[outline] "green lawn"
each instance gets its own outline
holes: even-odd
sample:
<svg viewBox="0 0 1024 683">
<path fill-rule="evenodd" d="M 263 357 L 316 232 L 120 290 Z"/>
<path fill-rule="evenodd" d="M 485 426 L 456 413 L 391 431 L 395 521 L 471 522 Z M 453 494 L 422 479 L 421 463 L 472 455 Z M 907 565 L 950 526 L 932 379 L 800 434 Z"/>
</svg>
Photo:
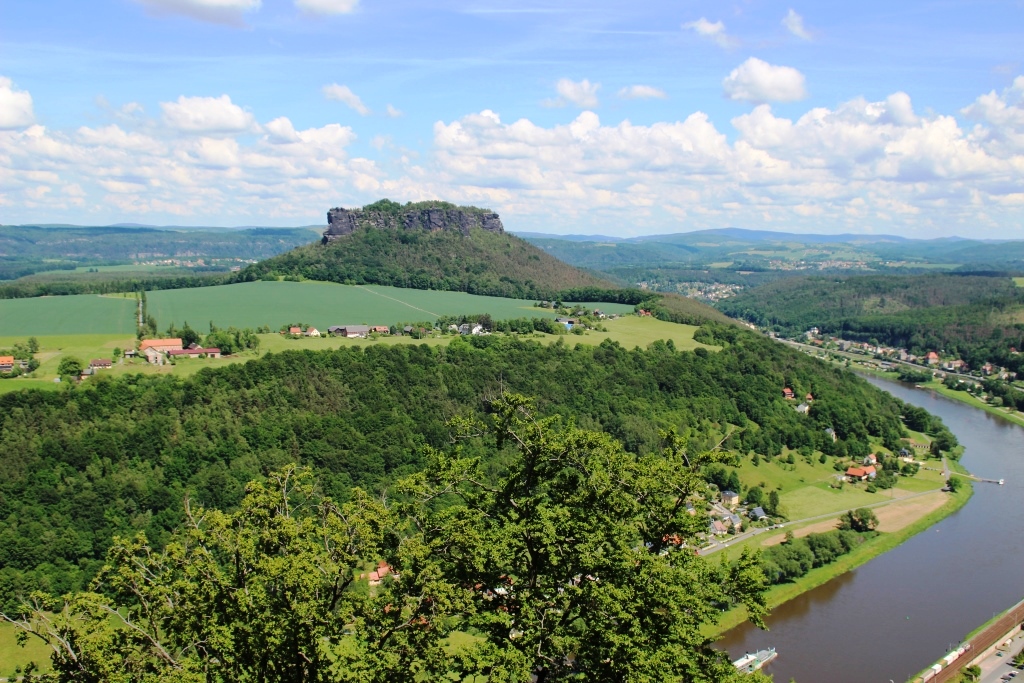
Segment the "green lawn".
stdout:
<svg viewBox="0 0 1024 683">
<path fill-rule="evenodd" d="M 0 300 L 0 337 L 20 336 L 102 334 L 134 334 L 135 328 L 133 317 L 136 307 L 134 299 L 107 297 L 95 295 L 74 295 Z"/>
<path fill-rule="evenodd" d="M 31 637 L 24 648 L 17 644 L 15 635 L 16 631 L 14 626 L 6 622 L 0 622 L 0 677 L 13 677 L 15 667 L 22 667 L 32 661 L 36 662 L 45 671 L 50 671 L 49 647 L 37 638 Z"/>
<path fill-rule="evenodd" d="M 1024 277 L 1014 277 L 1013 280 L 1016 286 L 1020 287 L 1024 287 Z"/>
<path fill-rule="evenodd" d="M 551 310 L 533 308 L 534 301 L 480 296 L 457 292 L 405 289 L 377 286 L 351 286 L 319 282 L 254 282 L 213 287 L 148 292 L 148 312 L 155 317 L 161 329 L 173 323 L 180 326 L 185 320 L 197 329 L 205 329 L 211 319 L 219 326 L 254 327 L 266 325 L 275 330 L 284 324 L 295 322 L 310 324 L 324 331 L 331 325 L 360 324 L 392 325 L 403 322 L 432 321 L 443 315 L 488 313 L 495 319 L 526 317 L 556 317 Z M 600 303 L 592 305 L 610 313 L 631 313 L 633 306 Z"/>
</svg>

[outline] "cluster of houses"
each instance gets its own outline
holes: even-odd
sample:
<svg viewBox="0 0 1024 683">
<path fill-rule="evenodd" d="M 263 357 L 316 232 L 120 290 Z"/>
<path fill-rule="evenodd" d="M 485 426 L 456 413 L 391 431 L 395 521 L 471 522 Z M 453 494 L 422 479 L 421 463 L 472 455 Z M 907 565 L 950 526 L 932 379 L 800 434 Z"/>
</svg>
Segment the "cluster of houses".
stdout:
<svg viewBox="0 0 1024 683">
<path fill-rule="evenodd" d="M 380 325 L 352 324 L 348 325 L 334 325 L 327 328 L 326 335 L 348 338 L 365 338 L 372 334 L 388 335 L 392 332 L 390 326 Z M 325 336 L 317 328 L 310 326 L 304 329 L 298 326 L 291 326 L 285 334 L 295 337 L 299 336 L 319 338 Z M 409 334 L 413 332 L 415 327 L 406 325 L 402 332 Z"/>
<path fill-rule="evenodd" d="M 708 532 L 712 536 L 719 536 L 729 533 L 732 528 L 737 533 L 741 532 L 745 523 L 745 519 L 754 522 L 763 521 L 769 517 L 762 507 L 756 506 L 749 509 L 740 507 L 740 495 L 732 490 L 726 490 L 721 493 L 721 501 L 713 504 Z M 693 515 L 692 506 L 687 509 Z"/>
<path fill-rule="evenodd" d="M 820 332 L 815 326 L 803 334 L 808 344 L 825 348 L 832 346 L 843 352 L 857 352 L 874 357 L 918 365 L 930 369 L 962 374 L 970 373 L 971 369 L 965 361 L 955 358 L 943 358 L 935 351 L 931 351 L 921 356 L 909 353 L 906 349 L 876 345 L 868 343 L 847 341 L 837 337 L 823 337 Z M 982 377 L 996 377 L 1002 380 L 1013 380 L 1017 374 L 992 363 L 986 363 L 977 369 Z M 1011 347 L 1011 354 L 1018 354 L 1017 349 Z"/>
<path fill-rule="evenodd" d="M 810 404 L 814 401 L 813 393 L 807 393 L 803 402 L 796 406 L 796 411 L 801 414 L 807 414 L 810 408 Z M 796 394 L 791 388 L 785 387 L 782 391 L 783 399 L 796 401 Z"/>
<path fill-rule="evenodd" d="M 184 346 L 182 338 L 166 338 L 164 339 L 145 339 L 141 341 L 137 352 L 126 352 L 126 356 L 131 357 L 136 355 L 145 357 L 148 362 L 154 365 L 163 365 L 171 359 L 194 358 L 200 357 L 209 358 L 221 358 L 221 349 L 213 347 L 204 348 L 194 343 Z"/>
</svg>

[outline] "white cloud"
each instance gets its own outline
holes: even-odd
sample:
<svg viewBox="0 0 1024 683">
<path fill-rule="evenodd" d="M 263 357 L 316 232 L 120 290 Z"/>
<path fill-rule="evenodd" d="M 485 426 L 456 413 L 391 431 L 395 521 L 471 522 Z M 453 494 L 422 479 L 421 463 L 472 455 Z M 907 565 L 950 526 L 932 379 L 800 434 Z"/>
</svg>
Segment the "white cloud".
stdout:
<svg viewBox="0 0 1024 683">
<path fill-rule="evenodd" d="M 328 100 L 339 101 L 358 113 L 363 116 L 369 115 L 371 111 L 362 101 L 349 87 L 335 83 L 323 87 L 322 91 L 324 95 Z"/>
<path fill-rule="evenodd" d="M 710 40 L 722 48 L 732 48 L 738 46 L 739 42 L 736 38 L 726 33 L 726 27 L 722 21 L 711 22 L 704 17 L 699 18 L 701 19 L 683 24 L 682 28 L 694 31 L 700 36 Z"/>
<path fill-rule="evenodd" d="M 549 107 L 563 107 L 571 104 L 581 108 L 596 108 L 599 103 L 597 92 L 601 87 L 600 83 L 591 83 L 587 78 L 577 82 L 567 78 L 562 78 L 556 84 L 557 98 L 545 100 L 542 104 Z"/>
<path fill-rule="evenodd" d="M 0 76 L 0 130 L 18 129 L 28 127 L 34 123 L 33 102 L 30 92 L 15 90 L 12 81 L 8 78 Z"/>
<path fill-rule="evenodd" d="M 802 73 L 791 67 L 773 65 L 751 56 L 723 80 L 724 93 L 729 99 L 752 102 L 790 102 L 804 99 L 807 95 L 805 87 L 805 78 Z"/>
<path fill-rule="evenodd" d="M 357 6 L 360 0 L 295 0 L 295 4 L 299 9 L 312 14 L 325 15 L 347 14 L 353 12 Z"/>
<path fill-rule="evenodd" d="M 176 102 L 160 102 L 165 124 L 179 131 L 193 133 L 234 133 L 249 130 L 256 124 L 252 115 L 233 103 L 227 94 L 219 97 L 190 97 L 180 96 Z"/>
<path fill-rule="evenodd" d="M 247 12 L 258 10 L 261 6 L 261 0 L 134 0 L 144 6 L 152 13 L 159 16 L 176 14 L 190 17 L 198 20 L 231 25 L 240 25 L 244 24 L 243 15 Z"/>
<path fill-rule="evenodd" d="M 385 112 L 387 116 L 393 118 L 397 118 L 403 116 L 403 112 L 398 109 L 391 104 L 388 104 Z"/>
<path fill-rule="evenodd" d="M 315 219 L 328 206 L 363 203 L 385 195 L 410 200 L 441 197 L 452 201 L 490 206 L 501 213 L 511 229 L 549 229 L 554 215 L 566 229 L 586 228 L 615 233 L 665 231 L 734 225 L 792 230 L 864 230 L 996 236 L 1015 234 L 1024 219 L 1024 84 L 1023 77 L 1004 90 L 983 95 L 962 111 L 973 120 L 966 129 L 951 115 L 916 112 L 910 97 L 901 91 L 873 102 L 860 98 L 829 108 L 815 106 L 794 117 L 781 116 L 765 103 L 719 127 L 699 110 L 679 120 L 636 125 L 628 121 L 604 121 L 593 111 L 583 111 L 570 122 L 547 126 L 525 119 L 505 121 L 491 109 L 433 125 L 433 142 L 422 150 L 405 150 L 382 136 L 371 140 L 368 150 L 390 160 L 387 174 L 372 159 L 349 156 L 356 135 L 352 128 L 335 123 L 300 130 L 285 116 L 230 131 L 211 114 L 198 117 L 186 99 L 186 127 L 173 115 L 63 131 L 35 125 L 0 132 L 0 201 L 6 222 L 41 220 L 175 221 L 294 224 Z"/>
<path fill-rule="evenodd" d="M 664 90 L 652 86 L 644 85 L 632 85 L 620 89 L 617 94 L 620 98 L 627 99 L 665 99 L 667 96 Z"/>
<path fill-rule="evenodd" d="M 810 32 L 805 28 L 803 17 L 790 7 L 787 14 L 783 19 L 781 23 L 791 34 L 797 37 L 808 41 L 812 39 Z"/>
</svg>

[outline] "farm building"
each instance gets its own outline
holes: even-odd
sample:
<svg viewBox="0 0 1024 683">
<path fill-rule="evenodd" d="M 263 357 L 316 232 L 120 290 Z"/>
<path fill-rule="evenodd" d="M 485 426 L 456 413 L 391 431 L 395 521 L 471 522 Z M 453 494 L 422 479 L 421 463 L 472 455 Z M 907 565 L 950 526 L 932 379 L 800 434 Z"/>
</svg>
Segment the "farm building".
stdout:
<svg viewBox="0 0 1024 683">
<path fill-rule="evenodd" d="M 313 327 L 309 327 L 305 332 L 305 336 L 310 337 L 317 337 L 317 338 L 321 337 L 321 334 L 317 328 Z"/>
<path fill-rule="evenodd" d="M 203 348 L 196 346 L 191 346 L 187 349 L 169 351 L 167 356 L 174 358 L 191 358 L 203 356 L 210 358 L 221 358 L 221 348 Z"/>
<path fill-rule="evenodd" d="M 108 369 L 112 367 L 112 361 L 108 359 L 92 359 L 89 364 L 90 367 L 96 369 Z"/>
</svg>

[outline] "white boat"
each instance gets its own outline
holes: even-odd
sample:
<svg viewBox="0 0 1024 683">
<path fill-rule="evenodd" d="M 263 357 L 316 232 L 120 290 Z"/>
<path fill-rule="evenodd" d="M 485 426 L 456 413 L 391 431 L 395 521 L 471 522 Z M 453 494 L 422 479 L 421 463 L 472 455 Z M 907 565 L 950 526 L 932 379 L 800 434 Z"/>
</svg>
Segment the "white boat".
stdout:
<svg viewBox="0 0 1024 683">
<path fill-rule="evenodd" d="M 768 663 L 777 657 L 777 653 L 775 648 L 769 648 L 764 650 L 760 650 L 755 653 L 748 653 L 739 659 L 733 662 L 734 667 L 741 672 L 746 673 L 752 673 L 759 670 Z"/>
</svg>

